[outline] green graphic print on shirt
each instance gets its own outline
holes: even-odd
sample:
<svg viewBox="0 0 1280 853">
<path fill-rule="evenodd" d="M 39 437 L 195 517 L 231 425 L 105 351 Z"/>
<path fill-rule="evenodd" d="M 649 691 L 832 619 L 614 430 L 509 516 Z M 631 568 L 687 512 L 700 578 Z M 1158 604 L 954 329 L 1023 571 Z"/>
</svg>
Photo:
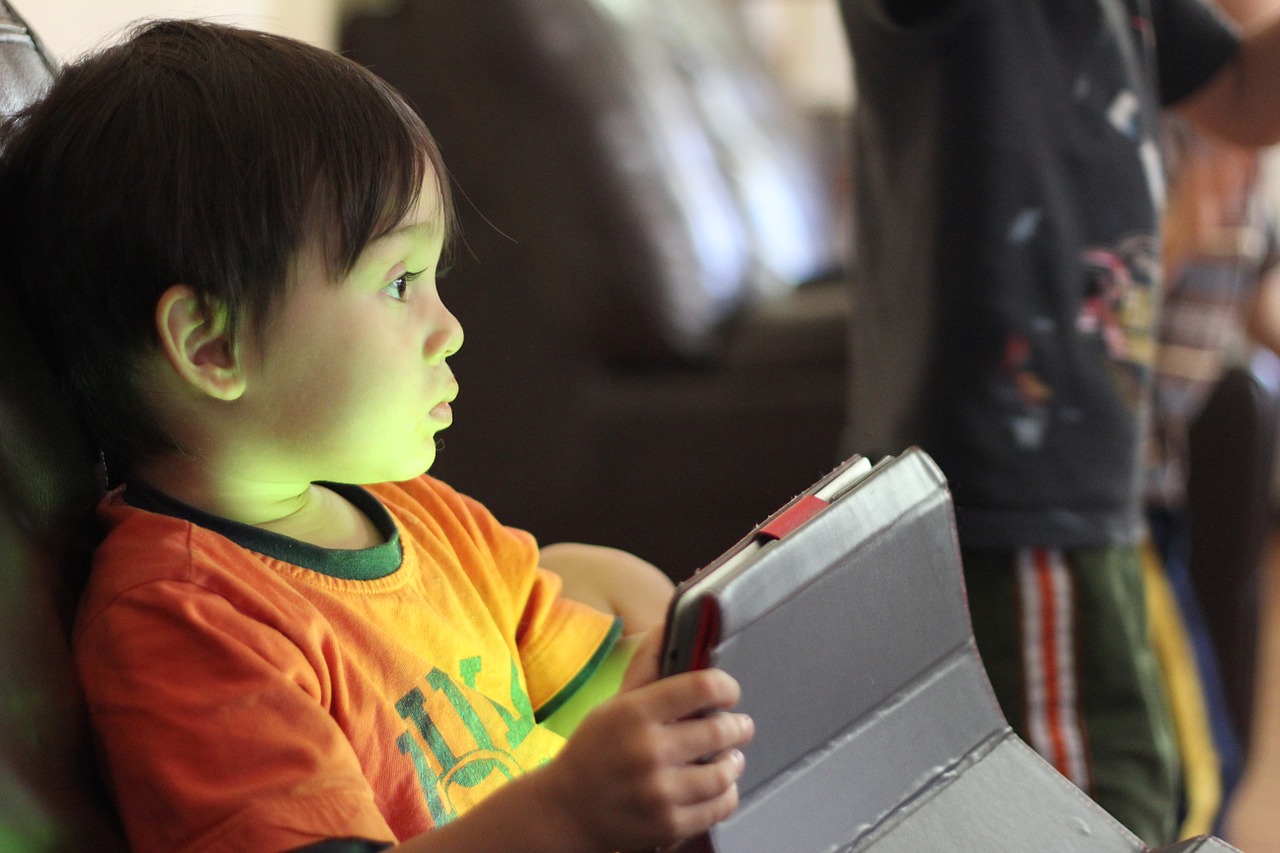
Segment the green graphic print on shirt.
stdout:
<svg viewBox="0 0 1280 853">
<path fill-rule="evenodd" d="M 396 740 L 400 753 L 412 761 L 434 823 L 439 826 L 454 820 L 466 806 L 480 800 L 493 789 L 549 759 L 560 738 L 537 726 L 529 697 L 522 684 L 514 660 L 510 661 L 509 706 L 479 692 L 476 685 L 482 666 L 480 657 L 471 657 L 460 662 L 462 687 L 448 674 L 435 667 L 426 677 L 424 686 L 414 687 L 396 702 L 396 710 L 409 726 Z M 532 749 L 520 749 L 536 731 L 542 740 L 553 739 Z"/>
</svg>

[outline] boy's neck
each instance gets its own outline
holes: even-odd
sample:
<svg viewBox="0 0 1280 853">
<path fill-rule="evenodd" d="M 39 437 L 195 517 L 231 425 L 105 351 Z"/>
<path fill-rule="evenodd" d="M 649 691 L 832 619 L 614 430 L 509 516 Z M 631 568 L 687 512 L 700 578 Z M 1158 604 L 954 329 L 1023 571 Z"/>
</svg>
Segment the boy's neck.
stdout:
<svg viewBox="0 0 1280 853">
<path fill-rule="evenodd" d="M 380 544 L 384 539 L 367 515 L 339 494 L 323 486 L 311 483 L 267 483 L 235 478 L 213 476 L 202 466 L 183 461 L 175 464 L 169 459 L 136 466 L 134 477 L 172 498 L 204 512 L 325 548 L 354 550 Z"/>
</svg>

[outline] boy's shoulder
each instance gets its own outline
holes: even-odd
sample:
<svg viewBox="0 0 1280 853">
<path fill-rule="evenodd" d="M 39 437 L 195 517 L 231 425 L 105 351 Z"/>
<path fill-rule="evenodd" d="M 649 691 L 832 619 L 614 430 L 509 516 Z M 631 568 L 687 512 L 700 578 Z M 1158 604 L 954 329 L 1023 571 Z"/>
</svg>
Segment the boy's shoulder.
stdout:
<svg viewBox="0 0 1280 853">
<path fill-rule="evenodd" d="M 108 562 L 114 565 L 136 567 L 139 579 L 150 576 L 165 577 L 181 573 L 182 566 L 190 562 L 192 549 L 198 546 L 201 538 L 201 528 L 189 520 L 172 514 L 141 508 L 133 503 L 130 487 L 124 484 L 108 492 L 99 503 L 97 513 L 102 535 L 94 556 L 95 566 Z"/>
<path fill-rule="evenodd" d="M 84 624 L 129 592 L 161 583 L 173 590 L 185 589 L 193 595 L 208 593 L 239 603 L 268 592 L 273 583 L 271 576 L 261 571 L 260 561 L 249 549 L 188 518 L 131 504 L 127 485 L 109 491 L 96 508 L 102 536 L 93 556 L 92 570 L 79 602 L 76 635 Z"/>
</svg>

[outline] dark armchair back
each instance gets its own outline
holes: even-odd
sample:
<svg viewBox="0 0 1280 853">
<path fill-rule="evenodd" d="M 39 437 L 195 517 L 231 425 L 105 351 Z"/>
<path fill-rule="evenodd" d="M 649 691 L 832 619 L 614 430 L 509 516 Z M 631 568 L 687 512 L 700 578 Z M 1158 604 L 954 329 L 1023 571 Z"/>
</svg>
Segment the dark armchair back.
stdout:
<svg viewBox="0 0 1280 853">
<path fill-rule="evenodd" d="M 0 754 L 0 849 L 39 853 L 58 851 L 110 851 L 124 849 L 93 766 L 82 699 L 74 676 L 67 634 L 76 595 L 94 540 L 91 510 L 104 489 L 96 454 L 54 392 L 51 379 L 0 271 L 0 488 Z M 8 116 L 37 96 L 53 76 L 55 64 L 8 3 L 0 1 L 0 110 Z"/>
</svg>

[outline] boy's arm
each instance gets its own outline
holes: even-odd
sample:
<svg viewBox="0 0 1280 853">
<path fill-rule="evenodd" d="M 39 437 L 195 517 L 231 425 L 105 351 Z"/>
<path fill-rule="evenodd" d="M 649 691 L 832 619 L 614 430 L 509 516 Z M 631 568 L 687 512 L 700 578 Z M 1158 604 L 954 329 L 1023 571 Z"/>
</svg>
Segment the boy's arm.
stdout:
<svg viewBox="0 0 1280 853">
<path fill-rule="evenodd" d="M 654 565 L 630 553 L 612 548 L 574 543 L 558 543 L 543 547 L 539 553 L 542 567 L 558 575 L 563 581 L 562 596 L 583 603 L 603 612 L 619 616 L 623 619 L 625 635 L 638 634 L 664 621 L 674 587 L 672 581 Z"/>
<path fill-rule="evenodd" d="M 562 581 L 561 596 L 622 618 L 624 633 L 589 679 L 553 713 L 540 722 L 568 739 L 590 711 L 619 692 L 624 675 L 643 640 L 663 625 L 674 587 L 670 579 L 651 563 L 619 549 L 575 543 L 557 543 L 540 549 L 540 562 L 543 568 L 559 576 Z"/>
<path fill-rule="evenodd" d="M 737 781 L 745 764 L 738 748 L 752 738 L 751 719 L 738 713 L 700 713 L 730 708 L 739 698 L 739 687 L 728 674 L 714 669 L 689 672 L 655 681 L 660 630 L 647 635 L 624 680 L 624 691 L 592 712 L 552 762 L 507 784 L 452 823 L 395 847 L 401 853 L 543 853 L 601 853 L 668 845 L 703 831 L 730 814 L 737 805 Z"/>
<path fill-rule="evenodd" d="M 542 725 L 568 739 L 586 716 L 598 706 L 620 692 L 628 669 L 646 635 L 628 635 L 619 638 L 595 671 L 577 690 L 552 713 L 540 721 Z M 654 632 L 659 629 L 655 625 Z"/>
</svg>

